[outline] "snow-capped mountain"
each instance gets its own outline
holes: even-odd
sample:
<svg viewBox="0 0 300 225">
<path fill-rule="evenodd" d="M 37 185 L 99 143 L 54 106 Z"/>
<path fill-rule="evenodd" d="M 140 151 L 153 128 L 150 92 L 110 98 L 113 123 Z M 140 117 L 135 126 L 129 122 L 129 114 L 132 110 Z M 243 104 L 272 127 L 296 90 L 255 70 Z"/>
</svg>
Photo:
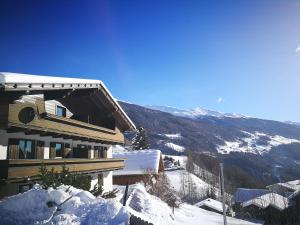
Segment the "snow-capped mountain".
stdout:
<svg viewBox="0 0 300 225">
<path fill-rule="evenodd" d="M 176 116 L 178 116 L 190 118 L 196 118 L 208 116 L 216 117 L 221 118 L 225 117 L 234 118 L 246 118 L 246 116 L 239 114 L 230 113 L 226 113 L 210 110 L 198 107 L 194 109 L 187 110 L 175 108 L 170 106 L 169 106 L 148 105 L 144 107 L 146 107 L 150 109 L 157 110 L 164 112 L 170 113 Z"/>
<path fill-rule="evenodd" d="M 220 113 L 202 109 L 194 110 L 182 110 L 170 107 L 152 106 L 143 107 L 138 105 L 120 102 L 123 108 L 137 126 L 143 126 L 148 134 L 150 142 L 152 148 L 156 148 L 161 150 L 166 154 L 180 155 L 187 151 L 191 151 L 209 156 L 241 169 L 243 174 L 246 174 L 254 180 L 264 183 L 277 182 L 279 177 L 284 180 L 300 179 L 300 126 L 283 122 L 255 118 L 230 114 Z M 274 167 L 279 168 L 275 175 L 274 172 Z"/>
</svg>

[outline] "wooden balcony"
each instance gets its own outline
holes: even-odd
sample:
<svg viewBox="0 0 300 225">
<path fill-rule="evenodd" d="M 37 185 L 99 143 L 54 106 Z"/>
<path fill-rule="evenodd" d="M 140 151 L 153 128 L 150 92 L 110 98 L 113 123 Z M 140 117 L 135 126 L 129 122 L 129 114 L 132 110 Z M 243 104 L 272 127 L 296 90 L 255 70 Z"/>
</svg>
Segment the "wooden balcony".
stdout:
<svg viewBox="0 0 300 225">
<path fill-rule="evenodd" d="M 59 172 L 62 170 L 62 165 L 64 165 L 68 168 L 70 172 L 79 173 L 88 173 L 104 171 L 116 170 L 124 168 L 124 159 L 116 158 L 94 159 L 74 159 L 76 158 L 68 159 L 44 159 L 43 160 L 37 159 L 22 159 L 4 160 L 0 160 L 0 179 L 19 179 L 27 177 L 36 177 L 39 173 L 39 169 L 43 163 L 49 171 L 54 167 L 54 171 Z"/>
<path fill-rule="evenodd" d="M 17 103 L 15 104 L 9 104 L 8 126 L 8 132 L 22 131 L 33 134 L 40 134 L 41 136 L 45 136 L 62 137 L 60 138 L 88 141 L 107 143 L 116 144 L 122 144 L 124 141 L 124 137 L 121 131 L 117 128 L 113 130 L 98 126 L 83 122 L 68 118 L 55 116 L 56 115 L 47 114 L 44 110 L 44 105 L 40 106 L 39 104 L 23 103 Z M 33 115 L 30 121 L 25 122 L 20 119 L 20 113 L 26 108 L 32 109 Z"/>
</svg>

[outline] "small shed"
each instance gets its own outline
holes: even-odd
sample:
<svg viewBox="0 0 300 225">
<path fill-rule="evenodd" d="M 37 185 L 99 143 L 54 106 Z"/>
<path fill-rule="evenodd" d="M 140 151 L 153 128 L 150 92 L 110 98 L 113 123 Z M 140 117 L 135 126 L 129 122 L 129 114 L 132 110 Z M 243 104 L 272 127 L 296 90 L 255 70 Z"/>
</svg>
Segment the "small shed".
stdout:
<svg viewBox="0 0 300 225">
<path fill-rule="evenodd" d="M 196 206 L 203 209 L 214 212 L 221 214 L 223 214 L 223 203 L 219 201 L 209 198 L 206 199 L 195 204 L 195 206 Z M 225 205 L 226 213 L 228 210 L 228 205 Z"/>
<path fill-rule="evenodd" d="M 113 157 L 120 158 L 125 158 L 125 166 L 123 170 L 114 171 L 113 176 L 113 184 L 117 185 L 121 185 L 132 184 L 142 181 L 147 174 L 157 175 L 164 171 L 162 155 L 161 150 L 147 149 L 145 150 L 139 150 L 131 151 L 123 150 L 125 151 L 118 150 L 120 151 L 113 152 Z"/>
</svg>

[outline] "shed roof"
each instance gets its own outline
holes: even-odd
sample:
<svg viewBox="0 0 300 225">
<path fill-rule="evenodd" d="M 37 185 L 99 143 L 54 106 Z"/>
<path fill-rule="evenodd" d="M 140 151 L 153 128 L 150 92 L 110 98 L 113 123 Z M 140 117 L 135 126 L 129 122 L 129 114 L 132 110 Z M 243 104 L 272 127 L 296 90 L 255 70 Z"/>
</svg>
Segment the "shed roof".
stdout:
<svg viewBox="0 0 300 225">
<path fill-rule="evenodd" d="M 266 189 L 252 189 L 242 188 L 238 188 L 235 193 L 234 195 L 234 199 L 236 203 L 241 203 L 252 199 L 263 195 L 269 193 L 271 193 L 271 191 Z"/>
<path fill-rule="evenodd" d="M 250 205 L 254 205 L 258 207 L 263 209 L 268 207 L 270 206 L 275 208 L 279 210 L 283 210 L 288 207 L 288 199 L 282 196 L 275 193 L 269 193 L 253 199 L 252 199 L 243 203 L 242 204 L 243 207 L 246 207 Z"/>
<path fill-rule="evenodd" d="M 280 186 L 288 189 L 292 191 L 296 191 L 296 190 L 300 189 L 300 180 L 294 180 L 292 181 L 277 183 L 267 186 L 267 188 L 270 188 L 274 186 Z"/>
<path fill-rule="evenodd" d="M 148 170 L 155 173 L 156 175 L 159 171 L 159 169 L 161 161 L 161 150 L 148 149 L 147 150 L 129 151 L 122 151 L 114 152 L 114 149 L 113 152 L 113 158 L 125 158 L 125 166 L 123 170 L 119 170 L 114 172 L 114 175 L 141 175 L 147 173 Z"/>
<path fill-rule="evenodd" d="M 209 208 L 213 209 L 221 213 L 223 212 L 223 206 L 222 202 L 209 198 L 206 199 L 195 204 L 195 206 L 200 207 L 205 206 Z M 228 205 L 225 205 L 226 210 L 228 209 Z"/>
</svg>

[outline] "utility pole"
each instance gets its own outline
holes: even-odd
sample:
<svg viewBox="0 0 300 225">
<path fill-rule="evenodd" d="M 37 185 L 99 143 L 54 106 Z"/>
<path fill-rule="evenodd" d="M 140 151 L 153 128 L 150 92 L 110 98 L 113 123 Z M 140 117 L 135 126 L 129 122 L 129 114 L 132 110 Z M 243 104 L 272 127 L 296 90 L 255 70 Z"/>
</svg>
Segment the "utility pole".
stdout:
<svg viewBox="0 0 300 225">
<path fill-rule="evenodd" d="M 224 183 L 224 178 L 223 167 L 223 163 L 220 163 L 220 181 L 221 193 L 222 197 L 223 209 L 223 217 L 224 225 L 227 225 L 226 211 L 225 202 L 225 198 Z"/>
</svg>

